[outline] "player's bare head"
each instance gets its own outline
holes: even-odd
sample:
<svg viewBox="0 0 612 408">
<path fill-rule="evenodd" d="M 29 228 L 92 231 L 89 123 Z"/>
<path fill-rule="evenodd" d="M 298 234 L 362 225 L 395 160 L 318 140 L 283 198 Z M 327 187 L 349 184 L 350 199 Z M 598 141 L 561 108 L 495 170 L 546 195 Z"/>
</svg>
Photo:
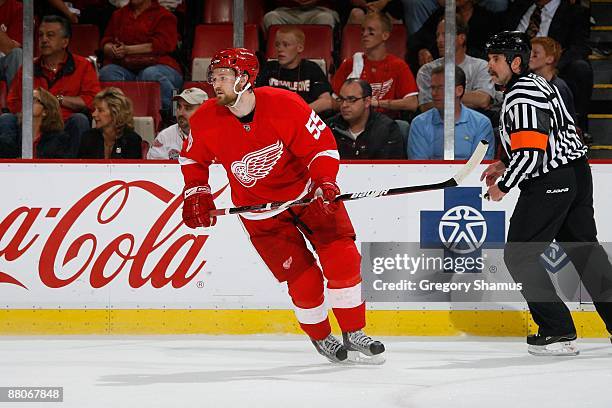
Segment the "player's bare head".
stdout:
<svg viewBox="0 0 612 408">
<path fill-rule="evenodd" d="M 367 51 L 383 45 L 387 41 L 390 36 L 392 28 L 392 21 L 386 14 L 379 12 L 371 12 L 366 15 L 361 27 L 361 43 L 363 48 Z"/>
<path fill-rule="evenodd" d="M 369 83 L 365 80 L 352 78 L 345 81 L 340 90 L 337 100 L 340 104 L 340 112 L 342 117 L 350 124 L 357 122 L 363 117 L 368 115 L 371 102 L 372 89 Z"/>
<path fill-rule="evenodd" d="M 289 68 L 294 68 L 300 63 L 300 54 L 304 51 L 305 35 L 302 30 L 295 26 L 281 26 L 276 33 L 275 38 L 275 48 L 278 60 L 281 66 Z"/>
</svg>

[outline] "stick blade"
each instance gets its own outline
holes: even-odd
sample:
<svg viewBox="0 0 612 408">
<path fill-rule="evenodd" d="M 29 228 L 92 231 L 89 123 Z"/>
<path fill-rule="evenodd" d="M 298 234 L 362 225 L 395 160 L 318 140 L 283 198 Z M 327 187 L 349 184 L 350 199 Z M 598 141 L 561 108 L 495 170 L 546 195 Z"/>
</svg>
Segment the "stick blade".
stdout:
<svg viewBox="0 0 612 408">
<path fill-rule="evenodd" d="M 481 163 L 485 156 L 488 149 L 488 142 L 482 139 L 468 161 L 456 174 L 453 178 L 458 185 L 462 184 L 465 178 Z"/>
</svg>

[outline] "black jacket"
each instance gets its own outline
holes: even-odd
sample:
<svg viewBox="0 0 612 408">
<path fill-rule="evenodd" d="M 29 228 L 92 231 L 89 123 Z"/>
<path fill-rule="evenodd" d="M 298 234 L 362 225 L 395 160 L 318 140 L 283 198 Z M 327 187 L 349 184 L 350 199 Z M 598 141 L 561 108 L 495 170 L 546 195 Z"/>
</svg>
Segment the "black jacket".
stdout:
<svg viewBox="0 0 612 408">
<path fill-rule="evenodd" d="M 554 15 L 549 28 L 548 36 L 556 40 L 561 44 L 563 51 L 561 58 L 558 64 L 558 69 L 563 70 L 567 64 L 576 59 L 581 59 L 586 60 L 590 52 L 588 41 L 590 34 L 589 11 L 578 4 L 571 5 L 567 0 L 562 0 Z M 523 16 L 534 2 L 533 0 L 517 0 L 512 2 L 503 20 L 506 24 L 506 30 L 515 30 L 520 22 Z"/>
<path fill-rule="evenodd" d="M 111 155 L 111 159 L 142 159 L 142 140 L 139 135 L 129 128 L 125 128 L 122 135 L 116 141 L 112 149 Z M 98 129 L 92 129 L 82 134 L 78 157 L 82 159 L 104 159 L 104 139 L 102 131 Z"/>
<path fill-rule="evenodd" d="M 354 140 L 349 136 L 348 123 L 342 118 L 341 114 L 337 114 L 329 120 L 329 125 L 335 137 L 339 153 L 341 159 L 346 159 L 350 160 L 357 159 L 369 160 L 384 159 L 406 159 L 406 154 L 405 143 L 397 123 L 392 119 L 381 113 L 371 110 L 366 126 L 363 132 Z"/>
<path fill-rule="evenodd" d="M 39 141 L 36 147 L 35 157 L 43 159 L 58 159 L 75 158 L 72 147 L 70 136 L 67 132 L 61 131 L 59 132 L 42 133 Z"/>
</svg>

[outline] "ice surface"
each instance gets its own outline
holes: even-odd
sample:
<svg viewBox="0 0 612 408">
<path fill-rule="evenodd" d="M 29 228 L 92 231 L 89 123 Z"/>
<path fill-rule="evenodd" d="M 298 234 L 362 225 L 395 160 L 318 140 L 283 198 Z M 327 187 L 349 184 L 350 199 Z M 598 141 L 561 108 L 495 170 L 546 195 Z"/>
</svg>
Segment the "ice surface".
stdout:
<svg viewBox="0 0 612 408">
<path fill-rule="evenodd" d="M 612 345 L 605 339 L 584 339 L 579 341 L 581 355 L 577 357 L 536 357 L 527 354 L 524 339 L 459 337 L 455 338 L 419 338 L 393 337 L 383 338 L 387 348 L 387 363 L 382 366 L 338 366 L 326 362 L 304 336 L 174 336 L 0 337 L 0 386 L 64 386 L 64 403 L 0 403 L 0 408 L 25 407 L 188 407 L 264 407 L 268 408 L 317 407 L 377 408 L 394 407 L 468 407 L 472 408 L 537 407 L 612 407 Z"/>
</svg>

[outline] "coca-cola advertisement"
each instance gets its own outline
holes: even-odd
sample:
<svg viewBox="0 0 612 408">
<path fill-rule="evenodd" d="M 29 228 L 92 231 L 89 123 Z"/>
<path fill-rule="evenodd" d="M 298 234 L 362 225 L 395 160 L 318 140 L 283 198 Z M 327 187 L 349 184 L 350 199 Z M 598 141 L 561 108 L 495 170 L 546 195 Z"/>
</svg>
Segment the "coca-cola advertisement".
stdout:
<svg viewBox="0 0 612 408">
<path fill-rule="evenodd" d="M 236 216 L 225 217 L 216 228 L 195 230 L 186 227 L 181 220 L 182 178 L 178 165 L 51 164 L 16 164 L 4 167 L 2 178 L 6 191 L 0 211 L 0 297 L 2 304 L 17 308 L 43 307 L 98 308 L 114 307 L 118 308 L 145 307 L 163 308 L 216 307 L 232 308 L 245 303 L 245 298 L 257 304 L 257 291 L 267 307 L 276 292 L 282 300 L 282 287 L 275 282 L 253 252 Z M 227 179 L 222 169 L 212 166 L 211 183 L 216 201 L 222 206 L 231 206 Z"/>
</svg>

